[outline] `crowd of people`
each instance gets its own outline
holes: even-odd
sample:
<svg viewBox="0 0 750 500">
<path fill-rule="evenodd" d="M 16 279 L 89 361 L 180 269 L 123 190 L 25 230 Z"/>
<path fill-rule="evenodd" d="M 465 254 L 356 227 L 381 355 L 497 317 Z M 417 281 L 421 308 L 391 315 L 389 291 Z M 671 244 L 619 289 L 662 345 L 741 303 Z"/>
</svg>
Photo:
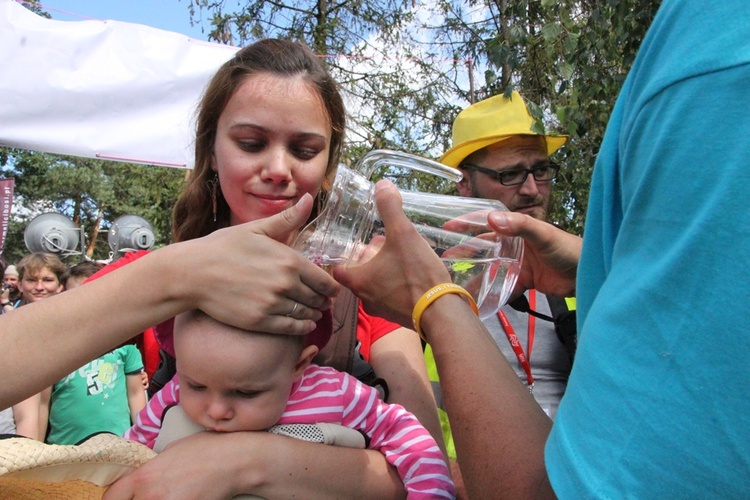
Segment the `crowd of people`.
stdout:
<svg viewBox="0 0 750 500">
<path fill-rule="evenodd" d="M 72 380 L 96 375 L 86 392 L 119 379 L 118 412 L 136 426 L 110 430 L 147 443 L 160 435 L 170 413 L 180 411 L 199 429 L 177 439 L 146 464 L 108 487 L 105 498 L 204 498 L 250 494 L 265 497 L 532 497 L 744 497 L 750 485 L 750 431 L 742 423 L 750 407 L 743 390 L 750 343 L 744 333 L 744 283 L 750 282 L 750 266 L 741 258 L 726 260 L 727 251 L 740 255 L 750 241 L 741 218 L 747 146 L 737 136 L 749 119 L 743 105 L 750 102 L 750 29 L 740 0 L 706 6 L 696 0 L 664 0 L 616 103 L 595 167 L 583 240 L 546 222 L 552 181 L 566 168 L 551 161 L 566 137 L 537 134 L 521 94 L 492 97 L 465 109 L 453 124 L 453 145 L 440 160 L 465 174 L 457 186 L 461 195 L 498 199 L 511 211 L 490 213 L 487 231 L 525 239 L 524 259 L 512 300 L 491 319 L 479 320 L 464 289 L 450 286 L 447 268 L 401 211 L 399 190 L 386 180 L 376 184 L 376 204 L 387 233 L 383 246 L 359 262 L 323 270 L 287 246 L 329 188 L 344 138 L 346 113 L 337 86 L 311 51 L 296 42 L 263 39 L 239 51 L 209 82 L 198 110 L 195 167 L 174 209 L 174 243 L 157 250 L 127 255 L 65 293 L 64 267 L 36 253 L 8 268 L 21 296 L 0 295 L 4 386 L 0 400 L 19 434 L 44 440 L 46 426 L 58 429 L 56 405 L 82 397 Z M 317 366 L 313 356 L 347 335 L 337 312 L 344 288 L 353 291 L 351 345 L 388 388 L 383 394 L 339 370 Z M 146 402 L 138 359 L 103 360 L 150 326 L 173 368 L 166 366 L 165 387 Z M 332 446 L 264 431 L 278 424 L 316 424 L 327 397 L 338 402 L 325 419 L 365 433 L 370 447 Z M 74 418 L 75 411 L 60 410 L 59 418 Z M 70 431 L 75 440 L 92 429 Z M 50 418 L 42 417 L 47 392 Z M 131 400 L 130 380 L 140 381 Z"/>
<path fill-rule="evenodd" d="M 142 356 L 135 344 L 129 342 L 110 351 L 79 368 L 33 396 L 0 412 L 0 433 L 20 435 L 54 444 L 76 444 L 97 432 L 109 432 L 121 435 L 130 427 L 132 418 L 146 405 Z M 51 297 L 80 285 L 103 266 L 87 259 L 68 267 L 55 253 L 33 252 L 23 257 L 17 264 L 5 266 L 3 282 L 6 286 L 0 299 L 4 315 L 15 309 Z"/>
</svg>

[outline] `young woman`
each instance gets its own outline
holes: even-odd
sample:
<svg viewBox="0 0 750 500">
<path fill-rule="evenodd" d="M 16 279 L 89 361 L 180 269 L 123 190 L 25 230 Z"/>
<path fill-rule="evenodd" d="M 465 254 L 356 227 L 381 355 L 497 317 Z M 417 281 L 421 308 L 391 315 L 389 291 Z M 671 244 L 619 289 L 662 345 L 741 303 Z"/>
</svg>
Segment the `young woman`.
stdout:
<svg viewBox="0 0 750 500">
<path fill-rule="evenodd" d="M 206 89 L 197 117 L 196 162 L 187 185 L 174 210 L 175 241 L 182 242 L 208 235 L 218 229 L 267 218 L 295 205 L 306 193 L 316 198 L 319 204 L 335 173 L 345 129 L 345 109 L 336 84 L 313 53 L 303 46 L 293 42 L 269 39 L 260 41 L 241 50 L 218 70 Z M 363 451 L 343 469 L 351 472 L 351 477 L 336 483 L 324 472 L 312 486 L 307 479 L 295 485 L 293 480 L 307 474 L 312 466 L 324 465 L 324 471 L 337 470 L 337 477 L 345 476 L 334 462 L 340 451 L 313 445 L 294 460 L 275 465 L 274 475 L 285 472 L 284 484 L 265 484 L 275 479 L 263 476 L 266 468 L 237 461 L 238 470 L 222 460 L 223 481 L 227 493 L 253 493 L 268 496 L 289 495 L 303 487 L 306 497 L 313 491 L 324 495 L 355 496 L 404 494 L 396 475 L 387 470 L 389 481 L 381 481 L 381 472 L 388 469 L 380 462 L 377 475 L 371 474 L 375 485 L 361 491 L 371 468 L 365 464 L 383 459 Z M 399 403 L 414 414 L 436 439 L 442 441 L 434 401 L 424 366 L 419 338 L 413 332 L 381 319 L 369 316 L 360 308 L 358 334 L 376 374 L 387 381 L 390 391 L 389 403 Z M 285 454 L 290 446 L 286 438 L 263 435 L 263 449 L 248 445 L 241 439 L 226 440 L 222 437 L 201 436 L 180 442 L 179 452 L 166 452 L 124 482 L 142 491 L 158 487 L 164 470 L 195 478 L 196 486 L 180 481 L 192 495 L 202 487 L 216 495 L 216 481 L 207 482 L 204 475 L 189 474 L 196 461 L 202 463 L 208 447 L 216 454 L 237 457 L 258 453 L 257 460 L 265 459 L 275 450 Z M 255 271 L 245 275 L 246 279 L 264 287 L 284 286 L 275 257 L 259 252 L 254 257 Z M 309 308 L 299 301 L 289 300 L 286 305 L 287 315 L 294 318 L 311 318 Z M 157 329 L 162 344 L 169 345 L 172 326 L 168 322 Z M 227 288 L 223 294 L 234 294 L 235 290 Z"/>
</svg>

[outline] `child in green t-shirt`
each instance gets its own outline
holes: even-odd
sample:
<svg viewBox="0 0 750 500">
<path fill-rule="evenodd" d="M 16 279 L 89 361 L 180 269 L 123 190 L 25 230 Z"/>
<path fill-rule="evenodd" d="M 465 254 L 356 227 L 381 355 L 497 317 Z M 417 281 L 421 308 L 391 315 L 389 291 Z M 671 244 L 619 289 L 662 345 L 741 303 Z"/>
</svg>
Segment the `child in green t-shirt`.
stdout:
<svg viewBox="0 0 750 500">
<path fill-rule="evenodd" d="M 121 436 L 131 425 L 131 421 L 147 402 L 141 376 L 143 369 L 142 356 L 135 345 L 124 345 L 113 350 L 77 369 L 43 392 L 42 405 L 49 410 L 47 442 L 54 444 L 76 444 L 95 433 L 106 431 Z M 79 285 L 101 267 L 92 262 L 82 262 L 66 270 L 63 281 L 66 291 Z"/>
</svg>

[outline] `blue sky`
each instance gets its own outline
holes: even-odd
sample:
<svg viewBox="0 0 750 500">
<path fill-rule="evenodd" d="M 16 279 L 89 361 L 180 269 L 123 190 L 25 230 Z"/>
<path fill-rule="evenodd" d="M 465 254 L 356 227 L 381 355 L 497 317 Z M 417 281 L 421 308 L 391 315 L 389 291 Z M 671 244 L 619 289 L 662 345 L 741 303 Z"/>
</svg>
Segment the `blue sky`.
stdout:
<svg viewBox="0 0 750 500">
<path fill-rule="evenodd" d="M 191 26 L 188 8 L 190 0 L 40 0 L 41 7 L 50 14 L 53 19 L 63 21 L 77 21 L 89 18 L 104 20 L 113 20 L 144 24 L 152 27 L 181 33 L 196 39 L 205 40 L 207 35 L 202 34 L 200 26 Z"/>
</svg>

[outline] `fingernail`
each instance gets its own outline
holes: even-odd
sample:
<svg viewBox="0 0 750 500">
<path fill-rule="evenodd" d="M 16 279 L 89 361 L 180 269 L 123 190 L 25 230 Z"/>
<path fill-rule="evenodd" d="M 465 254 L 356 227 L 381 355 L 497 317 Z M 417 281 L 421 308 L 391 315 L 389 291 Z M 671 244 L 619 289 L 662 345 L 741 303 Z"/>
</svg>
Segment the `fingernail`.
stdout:
<svg viewBox="0 0 750 500">
<path fill-rule="evenodd" d="M 506 212 L 498 211 L 490 213 L 489 217 L 493 220 L 493 223 L 499 228 L 508 228 L 509 226 L 507 214 Z"/>
<path fill-rule="evenodd" d="M 305 193 L 297 202 L 294 206 L 298 207 L 304 202 L 307 197 L 311 197 L 311 194 L 309 193 Z"/>
<path fill-rule="evenodd" d="M 377 192 L 382 190 L 392 185 L 392 182 L 386 179 L 381 179 L 376 183 L 375 187 L 375 191 Z"/>
</svg>

